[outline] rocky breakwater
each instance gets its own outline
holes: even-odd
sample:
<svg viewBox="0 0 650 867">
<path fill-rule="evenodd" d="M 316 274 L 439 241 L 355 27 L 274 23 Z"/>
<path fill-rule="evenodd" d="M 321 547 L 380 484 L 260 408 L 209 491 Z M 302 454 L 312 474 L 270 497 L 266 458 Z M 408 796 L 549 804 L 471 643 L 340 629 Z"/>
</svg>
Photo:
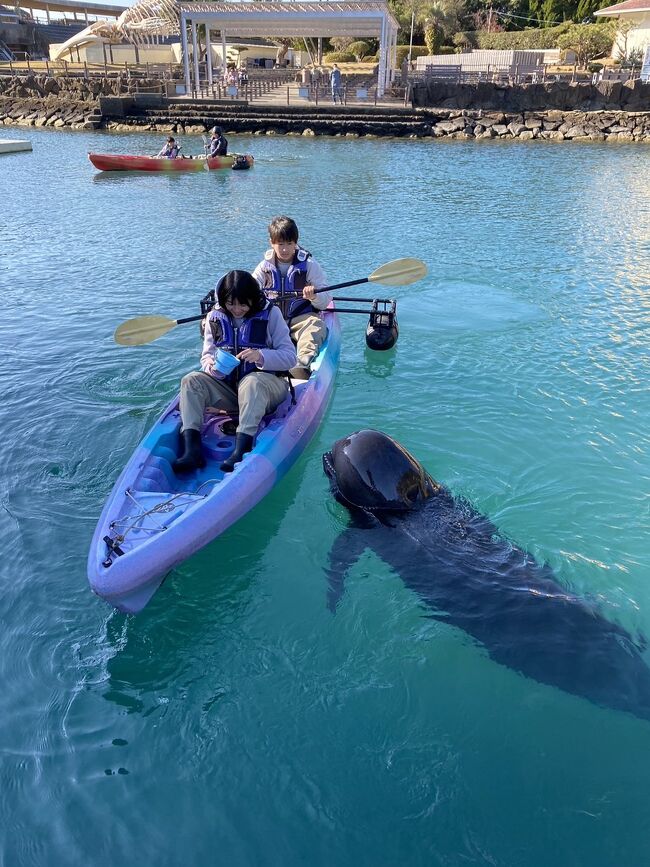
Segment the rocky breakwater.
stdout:
<svg viewBox="0 0 650 867">
<path fill-rule="evenodd" d="M 625 142 L 642 141 L 650 143 L 650 112 L 637 112 L 609 111 L 587 112 L 550 110 L 545 112 L 525 112 L 517 113 L 487 112 L 480 111 L 450 111 L 448 116 L 432 123 L 431 134 L 435 137 L 445 137 L 455 139 L 517 139 L 522 141 L 535 139 L 555 141 L 614 141 Z"/>
<path fill-rule="evenodd" d="M 136 86 L 135 82 L 121 76 L 109 77 L 88 77 L 28 75 L 24 76 L 0 77 L 0 124 L 7 126 L 42 126 L 65 127 L 76 129 L 97 129 L 103 124 L 99 105 L 99 97 L 127 93 Z M 139 81 L 140 86 L 147 84 L 159 86 L 159 82 L 147 82 Z"/>
</svg>

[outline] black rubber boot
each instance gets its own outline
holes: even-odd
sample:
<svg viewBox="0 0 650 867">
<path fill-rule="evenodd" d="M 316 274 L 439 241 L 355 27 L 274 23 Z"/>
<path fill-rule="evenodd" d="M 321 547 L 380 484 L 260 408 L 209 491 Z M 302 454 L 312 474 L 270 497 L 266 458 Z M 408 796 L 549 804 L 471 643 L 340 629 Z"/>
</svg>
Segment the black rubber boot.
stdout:
<svg viewBox="0 0 650 867">
<path fill-rule="evenodd" d="M 241 433 L 237 433 L 236 438 L 236 444 L 233 452 L 220 466 L 221 471 L 226 472 L 232 472 L 236 463 L 240 462 L 245 454 L 252 450 L 254 441 L 254 437 L 250 435 Z"/>
<path fill-rule="evenodd" d="M 172 468 L 176 474 L 188 473 L 205 466 L 205 460 L 202 454 L 201 447 L 201 436 L 199 431 L 194 429 L 183 430 L 181 436 L 184 448 L 183 454 L 173 463 Z"/>
</svg>

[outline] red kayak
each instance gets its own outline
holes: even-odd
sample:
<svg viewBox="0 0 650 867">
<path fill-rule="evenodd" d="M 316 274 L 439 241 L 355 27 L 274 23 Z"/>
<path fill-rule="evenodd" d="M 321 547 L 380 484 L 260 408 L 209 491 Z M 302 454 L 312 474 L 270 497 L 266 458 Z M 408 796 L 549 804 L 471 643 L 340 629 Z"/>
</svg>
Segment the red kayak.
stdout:
<svg viewBox="0 0 650 867">
<path fill-rule="evenodd" d="M 207 158 L 203 156 L 172 159 L 161 157 L 101 154 L 89 153 L 88 158 L 96 169 L 103 171 L 125 171 L 168 172 L 193 172 L 209 170 L 230 169 L 236 166 L 240 168 L 251 168 L 255 160 L 252 155 L 231 155 Z"/>
</svg>

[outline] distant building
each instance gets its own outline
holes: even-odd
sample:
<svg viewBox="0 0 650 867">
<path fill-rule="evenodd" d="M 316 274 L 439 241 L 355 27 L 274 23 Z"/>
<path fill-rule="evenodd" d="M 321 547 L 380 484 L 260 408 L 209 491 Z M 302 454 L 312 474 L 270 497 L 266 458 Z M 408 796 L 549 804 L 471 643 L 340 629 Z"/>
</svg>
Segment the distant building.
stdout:
<svg viewBox="0 0 650 867">
<path fill-rule="evenodd" d="M 601 9 L 595 12 L 595 16 L 610 17 L 617 18 L 621 21 L 629 21 L 634 25 L 625 36 L 621 34 L 615 41 L 612 52 L 613 58 L 618 58 L 633 51 L 640 51 L 643 55 L 650 44 L 650 0 L 624 0 L 624 2 Z"/>
</svg>

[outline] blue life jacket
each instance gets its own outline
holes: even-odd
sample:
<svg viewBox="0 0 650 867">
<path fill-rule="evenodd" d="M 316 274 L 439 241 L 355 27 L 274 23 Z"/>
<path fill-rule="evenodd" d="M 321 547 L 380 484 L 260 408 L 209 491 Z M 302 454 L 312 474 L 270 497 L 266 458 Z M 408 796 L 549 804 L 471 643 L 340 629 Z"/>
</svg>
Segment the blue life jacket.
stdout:
<svg viewBox="0 0 650 867">
<path fill-rule="evenodd" d="M 236 355 L 243 349 L 250 348 L 264 350 L 267 346 L 267 335 L 269 315 L 273 305 L 267 301 L 266 307 L 258 313 L 245 319 L 240 327 L 236 328 L 231 317 L 223 309 L 217 308 L 210 313 L 208 320 L 214 342 L 217 347 Z M 235 389 L 244 376 L 259 369 L 254 363 L 242 361 L 236 369 L 224 378 Z"/>
<path fill-rule="evenodd" d="M 307 282 L 307 276 L 308 264 L 311 254 L 302 248 L 298 248 L 285 278 L 283 278 L 275 262 L 275 255 L 272 249 L 266 252 L 262 263 L 263 277 L 263 283 L 262 288 L 269 300 L 278 305 L 284 317 L 288 321 L 295 317 L 309 313 L 319 314 L 318 310 L 312 305 L 310 301 L 301 297 L 292 298 L 288 293 L 298 292 L 300 296 Z"/>
</svg>

